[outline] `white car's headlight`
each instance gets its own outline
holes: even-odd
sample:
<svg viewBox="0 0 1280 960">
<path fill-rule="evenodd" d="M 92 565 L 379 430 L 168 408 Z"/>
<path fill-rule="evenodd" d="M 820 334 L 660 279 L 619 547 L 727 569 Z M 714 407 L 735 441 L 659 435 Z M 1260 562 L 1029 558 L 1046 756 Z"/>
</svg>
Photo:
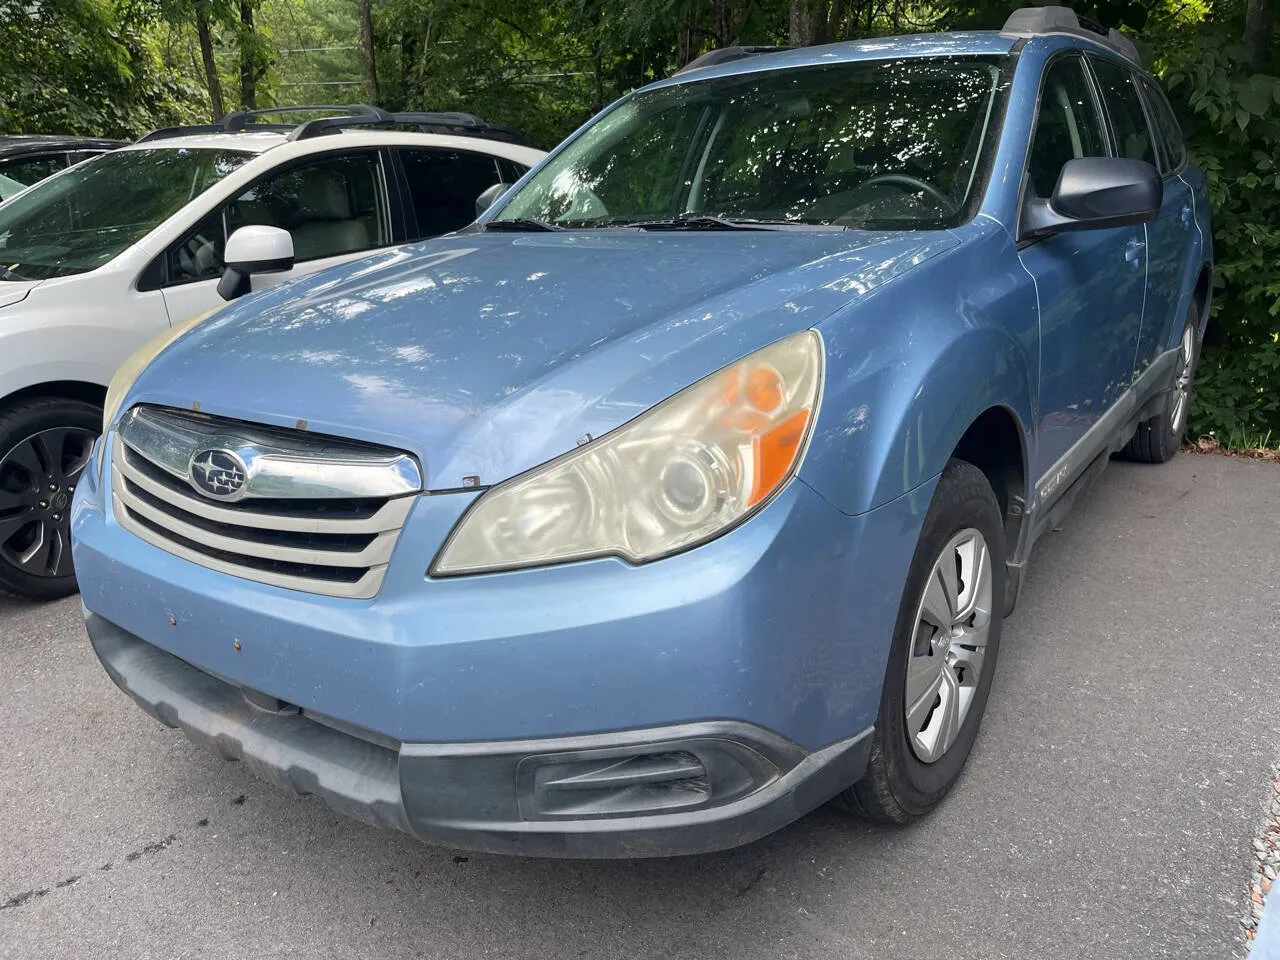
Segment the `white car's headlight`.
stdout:
<svg viewBox="0 0 1280 960">
<path fill-rule="evenodd" d="M 164 331 L 146 342 L 120 366 L 110 382 L 104 404 L 103 419 L 103 434 L 107 433 L 118 415 L 124 398 L 136 379 L 151 361 L 173 342 L 222 308 L 220 306 L 194 316 Z"/>
<path fill-rule="evenodd" d="M 823 368 L 823 347 L 816 331 L 803 331 L 772 344 L 694 384 L 608 434 L 542 466 L 494 487 L 476 500 L 455 528 L 430 570 L 432 575 L 445 576 L 550 564 L 613 554 L 634 563 L 656 559 L 707 541 L 738 524 L 769 500 L 794 475 L 816 415 Z"/>
</svg>

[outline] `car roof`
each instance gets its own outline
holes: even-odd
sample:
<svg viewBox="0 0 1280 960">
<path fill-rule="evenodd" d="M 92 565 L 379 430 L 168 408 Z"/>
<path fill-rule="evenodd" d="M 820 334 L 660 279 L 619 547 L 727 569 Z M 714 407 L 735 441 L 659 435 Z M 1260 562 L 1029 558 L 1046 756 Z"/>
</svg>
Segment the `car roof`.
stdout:
<svg viewBox="0 0 1280 960">
<path fill-rule="evenodd" d="M 8 156 L 18 154 L 51 150 L 69 150 L 103 148 L 112 149 L 124 145 L 124 141 L 74 136 L 39 134 L 27 134 L 23 135 L 0 135 L 0 156 Z"/>
<path fill-rule="evenodd" d="M 689 70 L 650 85 L 649 89 L 712 78 L 767 71 L 902 57 L 930 57 L 964 55 L 1003 55 L 1011 52 L 1018 37 L 996 31 L 944 32 L 878 38 L 787 49 L 744 57 L 708 67 Z"/>
<path fill-rule="evenodd" d="M 459 136 L 390 130 L 340 129 L 322 136 L 301 140 L 290 140 L 286 131 L 255 131 L 190 134 L 140 142 L 122 148 L 128 150 L 210 149 L 237 151 L 259 155 L 289 145 L 289 156 L 354 146 L 430 146 L 482 152 L 513 158 L 522 158 L 527 155 L 541 157 L 544 151 L 508 142 L 472 136 Z"/>
</svg>

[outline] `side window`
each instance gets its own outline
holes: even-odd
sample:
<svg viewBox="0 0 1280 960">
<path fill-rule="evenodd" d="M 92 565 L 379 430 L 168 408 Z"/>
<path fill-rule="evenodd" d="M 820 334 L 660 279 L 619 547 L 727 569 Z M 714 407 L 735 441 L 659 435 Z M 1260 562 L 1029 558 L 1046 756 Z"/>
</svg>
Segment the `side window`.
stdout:
<svg viewBox="0 0 1280 960">
<path fill-rule="evenodd" d="M 226 206 L 226 230 L 228 235 L 243 226 L 254 224 L 278 226 L 292 234 L 296 260 L 300 262 L 370 249 L 390 243 L 385 190 L 379 154 L 375 151 L 322 158 L 290 168 L 249 187 Z"/>
<path fill-rule="evenodd" d="M 1154 144 L 1131 72 L 1106 59 L 1090 58 L 1110 118 L 1119 156 L 1157 164 Z"/>
<path fill-rule="evenodd" d="M 1186 150 L 1181 131 L 1166 97 L 1155 81 L 1144 77 L 1141 81 L 1145 90 L 1147 103 L 1154 122 L 1155 132 L 1160 144 L 1165 167 L 1161 172 L 1166 176 L 1171 175 L 1181 170 L 1186 161 Z"/>
<path fill-rule="evenodd" d="M 223 222 L 223 208 L 218 208 L 201 219 L 188 237 L 168 251 L 168 276 L 170 284 L 178 284 L 219 277 L 223 271 L 223 254 L 226 239 Z"/>
<path fill-rule="evenodd" d="M 513 183 L 503 177 L 494 158 L 486 155 L 453 150 L 402 149 L 398 151 L 408 183 L 418 228 L 410 239 L 420 239 L 450 232 L 471 223 L 476 217 L 475 200 L 487 189 L 500 181 Z"/>
<path fill-rule="evenodd" d="M 1053 62 L 1045 75 L 1037 120 L 1028 162 L 1028 172 L 1032 189 L 1039 198 L 1051 197 L 1063 166 L 1071 159 L 1106 156 L 1107 152 L 1101 120 L 1080 57 L 1067 57 Z"/>
<path fill-rule="evenodd" d="M 66 165 L 65 158 L 61 152 L 56 154 L 46 154 L 21 156 L 6 160 L 0 160 L 0 173 L 27 186 L 32 185 L 64 169 Z"/>
</svg>

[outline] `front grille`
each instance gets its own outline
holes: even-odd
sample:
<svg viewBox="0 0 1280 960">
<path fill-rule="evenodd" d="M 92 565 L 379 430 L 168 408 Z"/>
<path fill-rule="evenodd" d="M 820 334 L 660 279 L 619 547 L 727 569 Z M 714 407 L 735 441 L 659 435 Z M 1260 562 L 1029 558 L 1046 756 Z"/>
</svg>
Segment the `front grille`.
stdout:
<svg viewBox="0 0 1280 960">
<path fill-rule="evenodd" d="M 179 557 L 225 573 L 281 587 L 337 597 L 367 599 L 377 594 L 401 528 L 416 497 L 402 491 L 416 479 L 416 464 L 398 452 L 341 443 L 296 431 L 280 431 L 171 411 L 140 407 L 123 417 L 112 445 L 112 503 L 118 522 L 136 536 Z M 217 501 L 200 493 L 179 471 L 199 449 L 231 449 L 247 463 L 246 496 L 234 502 Z M 289 469 L 297 470 L 298 483 L 289 484 Z"/>
</svg>

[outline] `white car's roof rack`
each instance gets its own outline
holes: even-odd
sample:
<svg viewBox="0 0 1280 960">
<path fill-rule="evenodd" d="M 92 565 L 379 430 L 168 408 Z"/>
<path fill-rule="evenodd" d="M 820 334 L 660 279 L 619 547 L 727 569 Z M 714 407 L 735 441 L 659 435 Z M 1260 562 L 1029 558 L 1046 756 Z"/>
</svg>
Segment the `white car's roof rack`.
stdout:
<svg viewBox="0 0 1280 960">
<path fill-rule="evenodd" d="M 301 140 L 336 132 L 348 127 L 363 126 L 387 127 L 404 126 L 418 128 L 427 132 L 463 136 L 471 136 L 529 146 L 525 137 L 511 128 L 490 123 L 472 114 L 457 112 L 390 112 L 367 104 L 344 105 L 321 104 L 277 107 L 229 113 L 215 123 L 162 128 L 149 133 L 135 142 L 144 143 L 191 135 L 271 131 L 284 134 L 288 140 Z M 296 124 L 265 121 L 261 118 L 292 113 L 329 113 L 334 114 Z"/>
<path fill-rule="evenodd" d="M 1072 9 L 1062 6 L 1023 7 L 1013 12 L 1006 21 L 1000 32 L 1025 37 L 1052 34 L 1066 34 L 1088 38 L 1109 48 L 1137 65 L 1142 66 L 1140 55 L 1135 43 L 1114 28 L 1108 29 L 1093 20 L 1080 16 Z"/>
</svg>

